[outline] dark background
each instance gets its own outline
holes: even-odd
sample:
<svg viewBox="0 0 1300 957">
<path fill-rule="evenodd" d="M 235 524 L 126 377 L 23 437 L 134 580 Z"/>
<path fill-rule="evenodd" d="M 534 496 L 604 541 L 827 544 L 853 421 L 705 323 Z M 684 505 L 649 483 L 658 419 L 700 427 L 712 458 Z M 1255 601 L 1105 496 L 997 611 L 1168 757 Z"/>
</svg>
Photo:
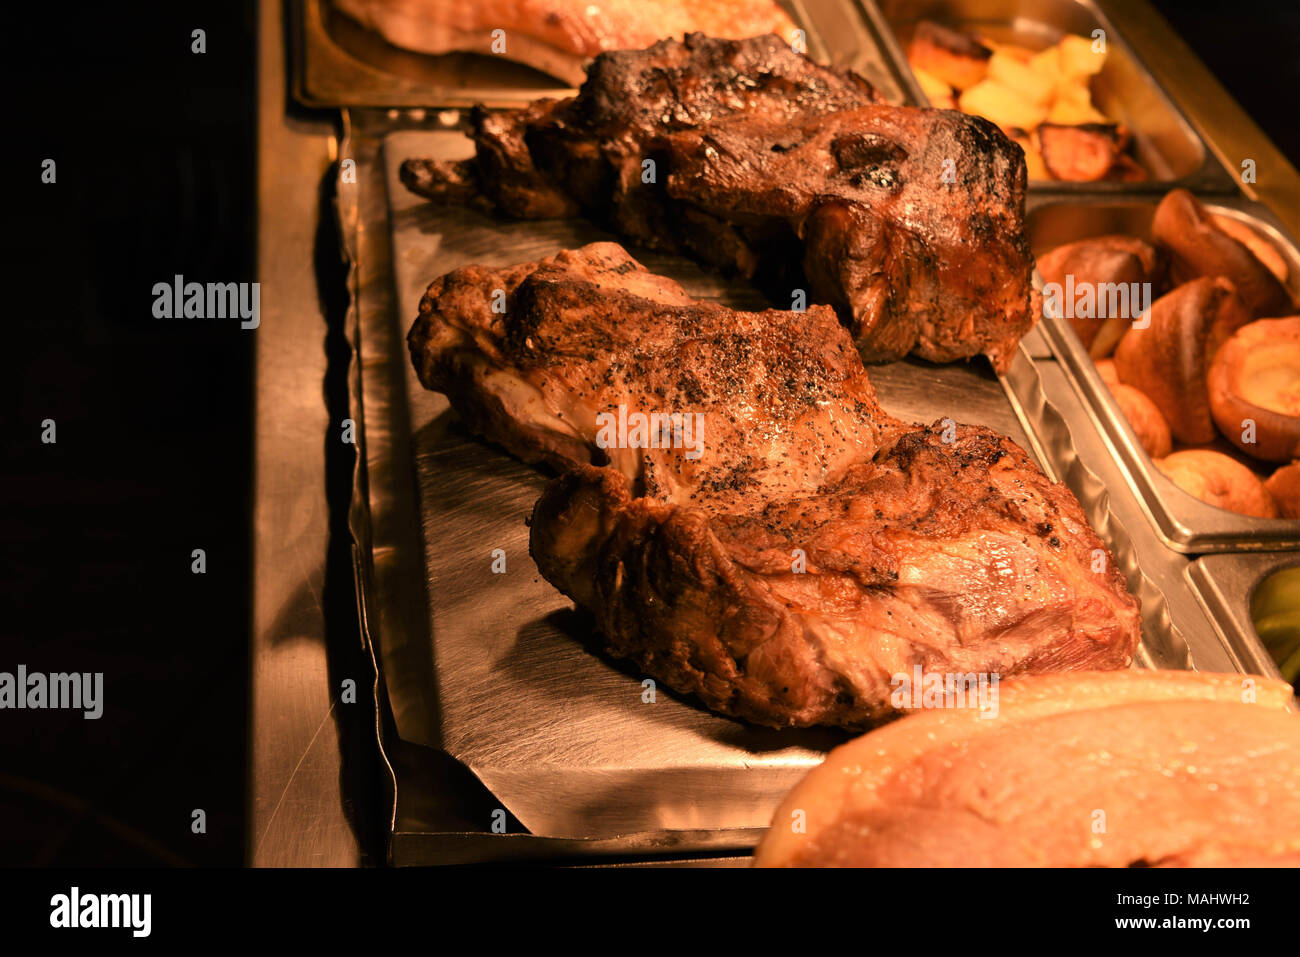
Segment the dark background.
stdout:
<svg viewBox="0 0 1300 957">
<path fill-rule="evenodd" d="M 251 2 L 211 2 L 9 9 L 3 41 L 10 80 L 3 165 L 6 379 L 3 426 L 5 464 L 0 499 L 5 605 L 0 616 L 0 671 L 104 671 L 108 709 L 98 722 L 68 712 L 0 712 L 0 864 L 240 864 L 243 858 L 250 591 L 252 435 L 251 359 L 254 336 L 234 323 L 153 320 L 151 286 L 178 273 L 199 281 L 254 281 L 255 19 Z M 1300 165 L 1295 95 L 1300 88 L 1300 6 L 1157 0 L 1158 7 L 1295 164 Z M 207 835 L 190 833 L 190 809 L 207 810 Z M 207 574 L 190 574 L 190 552 L 206 548 Z M 190 53 L 190 30 L 207 30 L 207 53 Z M 57 184 L 40 183 L 41 161 L 57 159 Z M 40 422 L 57 420 L 57 444 L 40 443 Z"/>
<path fill-rule="evenodd" d="M 0 619 L 0 671 L 104 671 L 106 712 L 97 722 L 72 711 L 0 711 L 0 863 L 240 864 L 243 856 L 252 447 L 252 333 L 231 322 L 155 320 L 151 286 L 178 273 L 197 281 L 254 281 L 255 25 L 252 3 L 226 2 L 36 7 L 3 28 L 11 80 L 5 144 L 3 252 L 10 397 L 4 406 L 5 475 L 1 499 L 6 612 Z M 40 165 L 47 156 L 57 162 L 57 183 L 41 184 Z M 40 443 L 40 421 L 57 422 L 57 444 Z M 207 573 L 190 573 L 193 548 L 206 549 Z M 191 53 L 191 30 L 206 29 L 207 53 Z M 190 811 L 207 813 L 207 834 L 191 834 Z"/>
<path fill-rule="evenodd" d="M 1226 2 L 1222 0 L 1150 0 L 1156 8 L 1296 168 L 1300 168 L 1300 125 L 1297 121 L 1296 97 L 1300 87 L 1300 3 L 1295 0 L 1270 0 L 1266 2 Z"/>
</svg>

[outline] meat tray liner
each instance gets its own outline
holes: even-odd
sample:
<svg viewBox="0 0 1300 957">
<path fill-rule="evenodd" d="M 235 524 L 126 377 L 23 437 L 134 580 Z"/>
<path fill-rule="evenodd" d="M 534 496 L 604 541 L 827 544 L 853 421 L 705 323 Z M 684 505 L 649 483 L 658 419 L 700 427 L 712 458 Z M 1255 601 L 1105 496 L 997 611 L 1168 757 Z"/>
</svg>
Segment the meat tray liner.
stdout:
<svg viewBox="0 0 1300 957">
<path fill-rule="evenodd" d="M 643 700 L 643 676 L 634 666 L 601 655 L 599 640 L 568 599 L 541 578 L 528 553 L 526 520 L 548 477 L 467 432 L 442 395 L 422 389 L 405 355 L 404 340 L 426 286 L 436 277 L 467 263 L 504 266 L 612 237 L 584 221 L 515 222 L 464 209 L 441 209 L 406 191 L 397 175 L 402 160 L 414 156 L 456 159 L 472 155 L 472 143 L 459 132 L 396 132 L 384 137 L 381 158 L 387 191 L 396 311 L 384 336 L 362 336 L 362 377 L 386 369 L 394 399 L 383 407 L 366 406 L 363 432 L 382 437 L 394 461 L 369 463 L 396 473 L 412 468 L 413 502 L 398 502 L 377 518 L 376 543 L 393 542 L 418 521 L 425 595 L 375 595 L 387 621 L 370 623 L 397 736 L 405 742 L 444 751 L 470 770 L 531 835 L 598 842 L 635 834 L 730 831 L 737 847 L 752 845 L 784 794 L 847 734 L 831 729 L 774 731 L 723 718 L 659 686 L 653 704 Z M 870 368 L 884 408 L 900 417 L 929 423 L 945 417 L 986 425 L 1008 435 L 1042 460 L 1042 449 L 1024 430 L 1009 397 L 984 360 L 938 367 L 909 361 Z M 631 249 L 649 269 L 679 280 L 692 295 L 741 308 L 760 308 L 766 303 L 747 283 L 703 272 L 683 259 Z M 1186 644 L 1166 634 L 1139 662 L 1166 667 L 1189 667 Z M 392 560 L 390 545 L 375 545 L 375 566 Z M 506 573 L 492 573 L 494 549 L 505 551 Z M 390 355 L 365 355 L 376 339 L 390 344 Z"/>
</svg>

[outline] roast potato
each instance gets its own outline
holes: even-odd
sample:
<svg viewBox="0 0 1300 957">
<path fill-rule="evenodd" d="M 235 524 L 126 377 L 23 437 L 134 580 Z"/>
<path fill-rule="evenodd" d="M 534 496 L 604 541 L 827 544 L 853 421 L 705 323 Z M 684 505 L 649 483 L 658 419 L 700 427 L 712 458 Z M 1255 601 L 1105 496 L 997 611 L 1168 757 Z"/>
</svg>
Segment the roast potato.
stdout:
<svg viewBox="0 0 1300 957">
<path fill-rule="evenodd" d="M 1020 92 L 993 79 L 986 79 L 961 93 L 957 101 L 960 109 L 966 113 L 980 116 L 1003 128 L 1019 127 L 1028 130 L 1036 129 L 1046 116 L 1047 110 L 1045 105 L 1032 101 Z"/>
<path fill-rule="evenodd" d="M 1086 78 L 1057 77 L 1057 87 L 1056 96 L 1047 118 L 1048 122 L 1063 125 L 1098 123 L 1105 124 L 1109 122 L 1108 118 L 1094 107 Z"/>
<path fill-rule="evenodd" d="M 1036 134 L 1018 127 L 1012 127 L 1005 130 L 1006 134 L 1021 147 L 1025 155 L 1028 178 L 1032 180 L 1048 180 L 1050 176 L 1044 163 L 1037 142 Z"/>
<path fill-rule="evenodd" d="M 1120 154 L 1106 177 L 1107 180 L 1114 180 L 1122 182 L 1145 182 L 1149 177 L 1148 172 L 1127 154 Z"/>
<path fill-rule="evenodd" d="M 1031 64 L 1021 61 L 1001 52 L 995 51 L 988 62 L 987 80 L 996 82 L 1019 93 L 1024 99 L 1045 110 L 1051 105 L 1056 93 L 1056 76 L 1035 70 Z"/>
<path fill-rule="evenodd" d="M 976 34 L 976 38 L 979 43 L 994 53 L 1000 53 L 1027 64 L 1034 59 L 1037 51 L 1023 45 L 1001 41 L 983 34 Z"/>
<path fill-rule="evenodd" d="M 920 22 L 907 55 L 926 95 L 934 105 L 947 105 L 948 95 L 939 88 L 946 85 L 957 88 L 956 105 L 960 110 L 989 119 L 1018 141 L 1025 152 L 1030 178 L 1085 182 L 1107 178 L 1140 182 L 1147 174 L 1132 160 L 1118 161 L 1127 143 L 1127 133 L 1093 105 L 1090 82 L 1105 64 L 1106 53 L 1094 53 L 1091 39 L 1067 35 L 1057 44 L 1038 50 L 981 36 L 977 41 L 928 21 Z M 1039 126 L 1051 124 L 1045 139 L 1038 137 Z"/>
<path fill-rule="evenodd" d="M 913 72 L 923 93 L 932 101 L 936 98 L 952 97 L 952 89 L 947 83 L 913 63 L 911 64 Z"/>
<path fill-rule="evenodd" d="M 1098 74 L 1104 67 L 1107 57 L 1107 52 L 1095 52 L 1093 48 L 1093 39 L 1076 35 L 1066 34 L 1059 43 L 1061 72 L 1065 75 L 1072 77 L 1088 77 Z"/>
<path fill-rule="evenodd" d="M 950 86 L 963 91 L 985 79 L 992 51 L 964 33 L 940 25 L 923 19 L 917 25 L 907 54 L 910 63 Z"/>
<path fill-rule="evenodd" d="M 1038 130 L 1044 162 L 1051 174 L 1057 179 L 1073 182 L 1091 182 L 1103 179 L 1115 163 L 1123 147 L 1124 135 L 1116 124 L 1096 123 L 1073 125 L 1043 122 Z"/>
</svg>

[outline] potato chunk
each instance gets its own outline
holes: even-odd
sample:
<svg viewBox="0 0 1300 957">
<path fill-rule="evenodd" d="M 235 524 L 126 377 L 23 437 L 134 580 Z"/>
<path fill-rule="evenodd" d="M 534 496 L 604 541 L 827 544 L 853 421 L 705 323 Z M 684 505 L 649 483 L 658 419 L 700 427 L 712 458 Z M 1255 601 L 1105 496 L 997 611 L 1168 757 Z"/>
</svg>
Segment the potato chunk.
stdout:
<svg viewBox="0 0 1300 957">
<path fill-rule="evenodd" d="M 944 98 L 951 100 L 952 94 L 952 88 L 946 83 L 927 71 L 915 64 L 910 65 L 922 91 L 931 102 L 937 99 Z"/>
<path fill-rule="evenodd" d="M 1057 179 L 1073 182 L 1093 182 L 1105 177 L 1119 156 L 1122 139 L 1117 127 L 1113 125 L 1093 124 L 1068 126 L 1045 123 L 1038 129 L 1044 161 L 1048 169 Z"/>
<path fill-rule="evenodd" d="M 985 80 L 961 94 L 958 101 L 961 111 L 984 117 L 1004 129 L 1015 127 L 1027 130 L 1035 129 L 1045 119 L 1047 112 L 1046 107 L 1029 99 L 1020 92 L 993 80 Z"/>
<path fill-rule="evenodd" d="M 1056 92 L 1056 82 L 1054 77 L 1035 69 L 1030 65 L 1014 59 L 1000 52 L 994 52 L 988 63 L 988 80 L 996 82 L 1015 91 L 1037 107 L 1046 108 L 1051 104 Z"/>
<path fill-rule="evenodd" d="M 1093 52 L 1093 39 L 1070 34 L 1063 37 L 1059 44 L 1062 73 L 1068 76 L 1081 77 L 1093 76 L 1101 71 L 1107 57 L 1107 52 Z"/>
<path fill-rule="evenodd" d="M 991 51 L 967 35 L 932 22 L 923 20 L 918 23 L 908 51 L 908 58 L 910 63 L 950 86 L 962 90 L 975 86 L 986 77 Z"/>
</svg>

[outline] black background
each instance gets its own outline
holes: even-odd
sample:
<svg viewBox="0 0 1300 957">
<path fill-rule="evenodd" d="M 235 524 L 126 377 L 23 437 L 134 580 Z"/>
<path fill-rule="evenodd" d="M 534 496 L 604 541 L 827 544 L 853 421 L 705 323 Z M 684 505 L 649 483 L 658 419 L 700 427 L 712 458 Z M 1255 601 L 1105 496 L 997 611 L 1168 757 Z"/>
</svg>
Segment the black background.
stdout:
<svg viewBox="0 0 1300 957">
<path fill-rule="evenodd" d="M 0 711 L 0 863 L 238 864 L 242 862 L 250 593 L 253 333 L 232 322 L 162 321 L 152 318 L 152 285 L 179 273 L 199 281 L 255 281 L 255 19 L 251 2 L 37 6 L 4 27 L 9 74 L 3 243 L 10 394 L 4 409 L 5 474 L 2 499 L 6 612 L 0 620 L 0 671 L 104 671 L 105 717 L 89 722 L 78 712 Z M 207 834 L 190 833 L 192 808 L 207 811 Z M 192 549 L 206 549 L 207 574 L 190 573 Z M 56 159 L 57 183 L 39 182 L 43 159 Z M 57 444 L 40 443 L 40 422 L 56 421 Z M 206 29 L 206 54 L 191 53 L 191 30 Z"/>
<path fill-rule="evenodd" d="M 153 320 L 151 286 L 178 273 L 203 281 L 254 281 L 255 17 L 251 2 L 11 6 L 2 35 L 9 78 L 3 170 L 6 365 L 3 413 L 4 471 L 1 501 L 5 608 L 0 616 L 0 670 L 104 671 L 109 709 L 99 722 L 66 712 L 0 712 L 0 864 L 241 864 L 244 848 L 250 599 L 253 333 L 233 324 Z M 1295 164 L 1300 165 L 1295 96 L 1300 87 L 1300 6 L 1158 0 L 1163 13 Z M 196 806 L 207 811 L 207 834 L 191 834 L 189 813 Z M 191 549 L 207 550 L 207 574 L 190 574 Z M 192 55 L 190 31 L 206 29 L 207 53 Z M 56 420 L 58 443 L 40 443 L 41 421 Z M 44 158 L 57 161 L 57 184 L 39 182 Z"/>
</svg>

